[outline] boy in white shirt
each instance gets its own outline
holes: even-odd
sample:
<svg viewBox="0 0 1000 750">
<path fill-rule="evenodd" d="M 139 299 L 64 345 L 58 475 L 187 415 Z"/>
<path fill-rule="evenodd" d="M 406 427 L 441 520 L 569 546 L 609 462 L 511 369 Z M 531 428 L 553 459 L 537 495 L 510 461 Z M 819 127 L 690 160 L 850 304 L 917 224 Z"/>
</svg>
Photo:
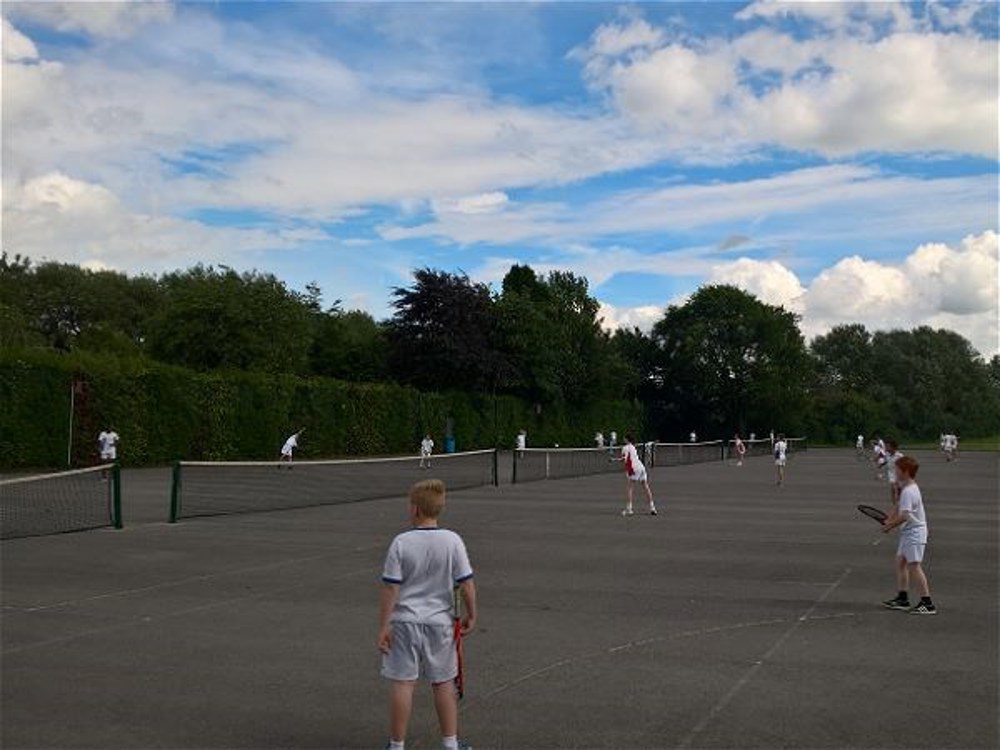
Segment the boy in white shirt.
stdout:
<svg viewBox="0 0 1000 750">
<path fill-rule="evenodd" d="M 426 434 L 420 444 L 420 468 L 430 468 L 430 459 L 434 446 L 434 442 L 430 435 Z"/>
<path fill-rule="evenodd" d="M 287 438 L 282 447 L 280 453 L 280 462 L 292 464 L 293 459 L 293 450 L 298 447 L 298 440 L 304 429 L 304 427 L 297 432 Z"/>
<path fill-rule="evenodd" d="M 782 485 L 785 477 L 785 468 L 787 461 L 787 443 L 783 434 L 779 434 L 777 441 L 773 442 L 777 481 L 777 485 Z"/>
<path fill-rule="evenodd" d="M 464 543 L 458 534 L 438 526 L 438 517 L 445 507 L 446 491 L 442 480 L 431 479 L 414 484 L 409 491 L 409 509 L 412 528 L 396 536 L 389 547 L 383 570 L 377 645 L 382 654 L 382 676 L 390 680 L 390 740 L 387 750 L 403 750 L 412 706 L 414 687 L 421 674 L 431 682 L 444 750 L 458 750 L 461 746 L 457 739 L 458 713 L 455 684 L 458 668 L 453 619 L 453 589 L 458 586 L 464 605 L 464 616 L 459 626 L 462 636 L 474 629 L 477 617 L 476 596 L 472 569 Z"/>
<path fill-rule="evenodd" d="M 98 439 L 100 459 L 106 462 L 113 462 L 117 460 L 117 445 L 119 441 L 119 436 L 112 427 L 107 430 L 102 430 L 99 434 Z"/>
<path fill-rule="evenodd" d="M 932 615 L 938 613 L 931 599 L 928 580 L 922 567 L 928 536 L 928 524 L 920 490 L 915 480 L 920 464 L 913 458 L 905 455 L 896 462 L 895 468 L 900 485 L 899 503 L 882 525 L 885 533 L 901 526 L 896 558 L 896 573 L 898 593 L 896 597 L 883 603 L 887 608 L 907 611 L 911 614 Z M 910 607 L 908 589 L 911 578 L 915 581 L 921 600 L 916 606 Z"/>
</svg>

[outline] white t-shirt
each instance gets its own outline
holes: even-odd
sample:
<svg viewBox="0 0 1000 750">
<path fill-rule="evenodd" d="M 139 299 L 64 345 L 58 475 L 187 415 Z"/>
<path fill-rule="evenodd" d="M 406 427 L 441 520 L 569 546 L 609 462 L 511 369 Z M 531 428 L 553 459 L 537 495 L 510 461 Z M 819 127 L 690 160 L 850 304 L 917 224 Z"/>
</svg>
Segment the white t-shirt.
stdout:
<svg viewBox="0 0 1000 750">
<path fill-rule="evenodd" d="M 434 445 L 434 441 L 430 438 L 426 438 L 421 441 L 420 448 L 421 454 L 425 456 L 431 455 Z"/>
<path fill-rule="evenodd" d="M 646 478 L 646 470 L 644 465 L 638 456 L 637 450 L 634 445 L 630 443 L 626 443 L 621 450 L 621 454 L 626 472 L 630 479 L 641 481 Z"/>
<path fill-rule="evenodd" d="M 453 610 L 453 588 L 460 583 L 473 577 L 473 572 L 463 540 L 452 530 L 436 528 L 413 528 L 396 536 L 389 547 L 382 575 L 383 582 L 400 585 L 399 595 L 394 609 L 390 617 L 390 621 L 430 624 L 448 624 L 452 622 Z"/>
<path fill-rule="evenodd" d="M 784 440 L 779 440 L 774 443 L 775 457 L 776 463 L 784 464 L 786 462 L 787 444 Z"/>
<path fill-rule="evenodd" d="M 103 431 L 98 435 L 98 440 L 101 459 L 112 460 L 116 460 L 116 448 L 119 437 L 117 433 L 113 431 Z"/>
<path fill-rule="evenodd" d="M 900 513 L 908 513 L 908 519 L 900 527 L 901 534 L 909 535 L 925 542 L 928 530 L 928 526 L 920 489 L 916 484 L 911 482 L 901 489 L 898 508 Z"/>
<path fill-rule="evenodd" d="M 297 444 L 298 432 L 289 437 L 285 442 L 281 450 L 281 456 L 292 456 L 293 450 L 299 445 Z"/>
<path fill-rule="evenodd" d="M 886 474 L 888 482 L 893 483 L 897 482 L 896 464 L 897 460 L 905 455 L 902 452 L 897 450 L 895 453 L 886 453 L 885 458 Z"/>
<path fill-rule="evenodd" d="M 518 450 L 524 450 L 526 447 L 526 433 L 518 433 L 516 440 L 516 446 Z"/>
<path fill-rule="evenodd" d="M 737 453 L 741 456 L 745 454 L 746 450 L 745 445 L 740 438 L 735 438 L 735 449 Z"/>
</svg>

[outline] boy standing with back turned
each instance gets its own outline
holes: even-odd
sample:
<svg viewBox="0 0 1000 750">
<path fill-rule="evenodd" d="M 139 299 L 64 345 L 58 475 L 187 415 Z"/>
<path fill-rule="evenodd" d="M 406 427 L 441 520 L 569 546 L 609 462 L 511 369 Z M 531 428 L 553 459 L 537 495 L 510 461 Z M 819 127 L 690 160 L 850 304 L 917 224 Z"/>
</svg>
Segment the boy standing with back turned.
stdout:
<svg viewBox="0 0 1000 750">
<path fill-rule="evenodd" d="M 409 493 L 409 509 L 412 528 L 396 536 L 389 547 L 383 570 L 377 645 L 382 654 L 382 675 L 390 681 L 390 740 L 386 750 L 403 750 L 416 682 L 422 675 L 431 682 L 444 750 L 462 749 L 457 739 L 458 710 L 455 680 L 458 668 L 453 626 L 453 589 L 458 586 L 463 601 L 465 616 L 461 623 L 461 634 L 466 634 L 475 628 L 477 613 L 473 572 L 463 540 L 457 533 L 438 526 L 438 518 L 445 505 L 446 490 L 442 480 L 430 479 L 413 484 Z"/>
</svg>

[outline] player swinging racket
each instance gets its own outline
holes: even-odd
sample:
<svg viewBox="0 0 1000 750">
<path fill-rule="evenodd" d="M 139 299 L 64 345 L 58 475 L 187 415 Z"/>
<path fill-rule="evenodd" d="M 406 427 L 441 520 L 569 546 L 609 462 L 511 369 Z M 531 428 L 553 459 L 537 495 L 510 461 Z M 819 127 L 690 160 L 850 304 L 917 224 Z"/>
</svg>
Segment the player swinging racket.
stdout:
<svg viewBox="0 0 1000 750">
<path fill-rule="evenodd" d="M 633 507 L 633 498 L 634 484 L 641 483 L 645 490 L 648 499 L 650 515 L 657 515 L 657 512 L 648 479 L 646 468 L 639 458 L 632 434 L 626 434 L 625 443 L 622 447 L 620 458 L 615 459 L 623 462 L 626 474 L 626 482 L 627 504 L 622 513 L 623 516 L 630 516 L 634 514 Z"/>
</svg>

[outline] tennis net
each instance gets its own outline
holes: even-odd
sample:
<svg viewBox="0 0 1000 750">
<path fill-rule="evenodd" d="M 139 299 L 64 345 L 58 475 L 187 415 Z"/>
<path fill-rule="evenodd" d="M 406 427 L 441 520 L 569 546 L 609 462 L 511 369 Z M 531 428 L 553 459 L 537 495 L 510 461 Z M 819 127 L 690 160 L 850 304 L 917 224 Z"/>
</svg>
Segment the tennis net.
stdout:
<svg viewBox="0 0 1000 750">
<path fill-rule="evenodd" d="M 622 463 L 612 460 L 620 456 L 620 448 L 526 448 L 522 450 L 515 450 L 513 457 L 512 483 L 574 477 L 596 474 L 622 471 Z"/>
<path fill-rule="evenodd" d="M 654 444 L 652 466 L 674 466 L 723 460 L 725 448 L 722 440 L 680 443 L 666 443 L 658 442 Z"/>
<path fill-rule="evenodd" d="M 265 462 L 202 462 L 182 461 L 175 464 L 172 481 L 170 519 L 173 523 L 181 518 L 272 511 L 314 506 L 349 503 L 405 495 L 414 482 L 427 478 L 442 479 L 450 491 L 496 483 L 496 451 L 491 449 L 431 456 L 427 469 L 420 468 L 420 456 L 316 461 L 297 461 L 293 463 Z"/>
<path fill-rule="evenodd" d="M 763 439 L 743 440 L 746 451 L 744 457 L 765 456 L 773 455 L 774 443 L 770 438 L 761 438 Z M 786 453 L 790 454 L 800 452 L 807 450 L 807 438 L 803 437 L 796 438 L 786 438 Z M 735 441 L 730 440 L 726 446 L 727 458 L 734 458 L 736 453 L 735 448 Z"/>
<path fill-rule="evenodd" d="M 115 464 L 106 466 L 10 479 L 0 481 L 0 538 L 6 539 L 57 534 L 111 526 L 122 528 L 120 468 Z"/>
</svg>

